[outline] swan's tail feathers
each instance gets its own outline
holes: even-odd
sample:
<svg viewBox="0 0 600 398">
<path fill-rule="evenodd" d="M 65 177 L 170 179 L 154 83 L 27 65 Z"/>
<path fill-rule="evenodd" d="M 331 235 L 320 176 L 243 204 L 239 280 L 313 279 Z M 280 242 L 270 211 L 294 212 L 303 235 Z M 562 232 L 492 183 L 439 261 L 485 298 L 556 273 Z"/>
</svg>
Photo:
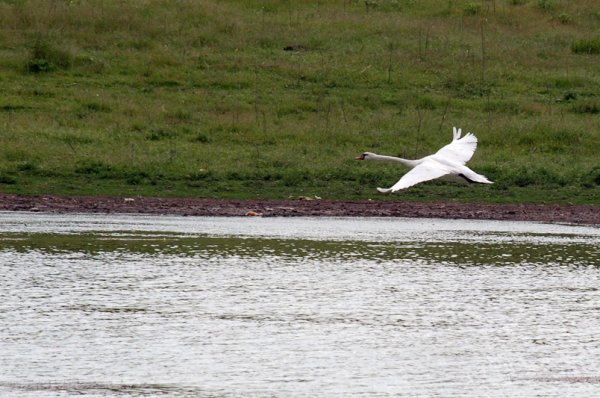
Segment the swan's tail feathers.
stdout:
<svg viewBox="0 0 600 398">
<path fill-rule="evenodd" d="M 462 173 L 458 175 L 463 178 L 467 181 L 467 182 L 472 183 L 493 184 L 493 182 L 491 181 L 486 177 L 482 175 L 473 172 L 469 173 Z"/>
<path fill-rule="evenodd" d="M 378 186 L 377 190 L 381 193 L 388 193 L 392 192 L 392 189 L 390 188 L 379 188 Z"/>
<path fill-rule="evenodd" d="M 491 181 L 486 177 L 482 175 L 475 172 L 466 166 L 463 166 L 460 171 L 459 176 L 462 177 L 469 182 L 478 183 L 488 184 L 492 184 L 493 182 Z"/>
<path fill-rule="evenodd" d="M 493 182 L 488 179 L 484 176 L 482 175 L 478 175 L 478 179 L 474 180 L 473 181 L 477 182 L 475 183 L 489 184 L 493 184 Z"/>
</svg>

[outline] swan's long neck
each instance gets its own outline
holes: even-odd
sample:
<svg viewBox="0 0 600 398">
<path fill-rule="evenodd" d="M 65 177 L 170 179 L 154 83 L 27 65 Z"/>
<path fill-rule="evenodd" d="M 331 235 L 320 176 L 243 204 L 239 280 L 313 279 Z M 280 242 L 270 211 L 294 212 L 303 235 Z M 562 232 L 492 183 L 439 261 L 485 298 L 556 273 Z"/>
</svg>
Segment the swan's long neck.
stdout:
<svg viewBox="0 0 600 398">
<path fill-rule="evenodd" d="M 380 161 L 384 161 L 388 162 L 399 163 L 409 167 L 412 168 L 416 166 L 420 163 L 421 163 L 422 159 L 414 160 L 405 159 L 397 157 L 382 155 L 375 154 L 371 154 L 367 159 L 371 160 Z"/>
</svg>

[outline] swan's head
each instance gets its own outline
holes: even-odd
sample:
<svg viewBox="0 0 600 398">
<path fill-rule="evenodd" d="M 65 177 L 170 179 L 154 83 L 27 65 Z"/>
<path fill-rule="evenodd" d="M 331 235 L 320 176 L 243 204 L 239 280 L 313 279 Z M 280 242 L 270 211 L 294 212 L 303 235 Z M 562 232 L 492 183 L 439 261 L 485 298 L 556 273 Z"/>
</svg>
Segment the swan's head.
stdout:
<svg viewBox="0 0 600 398">
<path fill-rule="evenodd" d="M 373 158 L 374 154 L 370 152 L 365 152 L 360 155 L 361 156 L 356 157 L 357 160 L 368 160 Z"/>
</svg>

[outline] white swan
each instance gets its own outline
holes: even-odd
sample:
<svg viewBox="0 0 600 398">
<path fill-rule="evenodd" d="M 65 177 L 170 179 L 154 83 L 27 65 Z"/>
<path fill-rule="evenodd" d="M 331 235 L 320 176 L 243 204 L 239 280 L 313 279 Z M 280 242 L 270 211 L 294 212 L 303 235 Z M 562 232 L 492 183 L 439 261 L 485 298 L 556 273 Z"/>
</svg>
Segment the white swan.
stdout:
<svg viewBox="0 0 600 398">
<path fill-rule="evenodd" d="M 451 143 L 443 147 L 434 154 L 415 160 L 404 159 L 396 157 L 380 155 L 369 152 L 365 152 L 356 158 L 359 160 L 369 160 L 386 161 L 400 163 L 413 169 L 407 173 L 395 184 L 390 188 L 377 188 L 378 191 L 383 193 L 396 192 L 422 182 L 438 178 L 447 175 L 455 175 L 463 178 L 469 182 L 492 184 L 486 177 L 475 172 L 466 166 L 466 163 L 473 155 L 477 145 L 477 138 L 470 132 L 461 138 L 462 130 L 455 127 L 453 129 L 453 139 Z"/>
</svg>

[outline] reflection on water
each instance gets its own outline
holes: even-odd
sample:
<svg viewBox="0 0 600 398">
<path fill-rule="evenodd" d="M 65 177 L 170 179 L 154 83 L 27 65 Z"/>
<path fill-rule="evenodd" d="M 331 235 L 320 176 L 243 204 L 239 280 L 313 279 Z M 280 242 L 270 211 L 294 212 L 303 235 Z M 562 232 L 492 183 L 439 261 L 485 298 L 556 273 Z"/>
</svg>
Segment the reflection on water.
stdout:
<svg viewBox="0 0 600 398">
<path fill-rule="evenodd" d="M 75 396 L 294 396 L 406 396 L 449 397 L 480 396 L 595 397 L 600 386 L 600 347 L 598 311 L 600 307 L 600 232 L 597 228 L 523 223 L 393 219 L 242 219 L 112 216 L 65 216 L 0 212 L 0 396 L 22 397 Z"/>
<path fill-rule="evenodd" d="M 380 242 L 364 241 L 344 241 L 242 237 L 236 236 L 184 236 L 177 234 L 153 233 L 118 233 L 49 234 L 45 233 L 28 234 L 6 233 L 1 235 L 0 249 L 22 252 L 38 250 L 44 253 L 57 253 L 98 255 L 109 252 L 145 254 L 149 256 L 173 255 L 179 257 L 191 257 L 208 261 L 221 260 L 233 257 L 253 257 L 265 260 L 270 257 L 289 261 L 293 259 L 310 259 L 328 261 L 370 260 L 375 262 L 388 261 L 433 261 L 438 264 L 475 265 L 511 265 L 524 264 L 584 266 L 600 263 L 600 248 L 590 240 L 572 240 L 565 238 L 551 244 L 533 244 L 529 242 L 492 241 L 484 242 L 485 236 L 479 235 L 481 240 L 434 242 L 394 241 Z"/>
</svg>

